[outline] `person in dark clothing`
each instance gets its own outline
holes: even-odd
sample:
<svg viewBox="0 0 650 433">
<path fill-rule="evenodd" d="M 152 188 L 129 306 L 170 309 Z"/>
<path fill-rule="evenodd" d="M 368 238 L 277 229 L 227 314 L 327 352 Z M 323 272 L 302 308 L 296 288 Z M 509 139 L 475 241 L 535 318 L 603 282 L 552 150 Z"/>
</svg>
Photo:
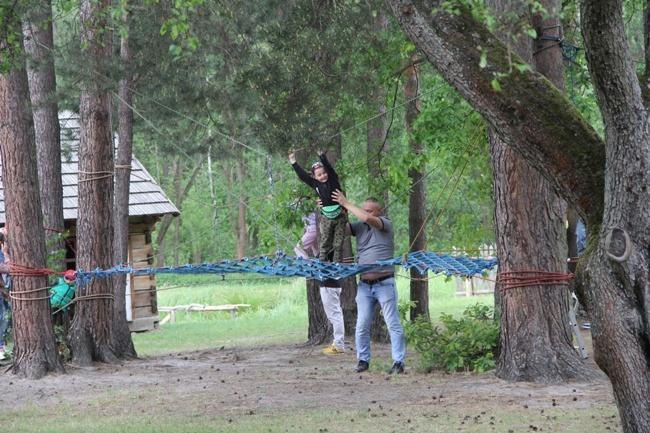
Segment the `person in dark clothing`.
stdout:
<svg viewBox="0 0 650 433">
<path fill-rule="evenodd" d="M 332 199 L 332 192 L 342 190 L 337 173 L 331 165 L 324 153 L 318 151 L 319 160 L 312 165 L 309 174 L 296 162 L 295 152 L 289 152 L 289 159 L 300 180 L 315 190 L 322 204 L 321 210 L 323 215 L 320 226 L 321 232 L 320 261 L 327 261 L 328 253 L 333 252 L 333 261 L 338 262 L 343 261 L 342 250 L 345 235 L 346 225 L 348 221 L 346 209 Z"/>
</svg>

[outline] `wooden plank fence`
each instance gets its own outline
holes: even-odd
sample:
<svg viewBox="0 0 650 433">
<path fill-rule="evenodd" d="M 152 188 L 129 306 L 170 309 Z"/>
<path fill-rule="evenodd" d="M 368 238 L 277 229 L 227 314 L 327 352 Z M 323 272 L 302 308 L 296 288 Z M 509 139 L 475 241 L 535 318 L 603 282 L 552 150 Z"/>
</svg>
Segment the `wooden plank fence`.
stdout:
<svg viewBox="0 0 650 433">
<path fill-rule="evenodd" d="M 193 311 L 231 311 L 231 319 L 236 318 L 236 312 L 241 308 L 251 307 L 251 304 L 237 304 L 214 306 L 207 306 L 199 304 L 191 304 L 187 305 L 182 305 L 171 307 L 166 307 L 158 306 L 158 312 L 168 312 L 169 314 L 158 323 L 161 325 L 168 322 L 173 323 L 175 322 L 175 315 L 176 311 L 186 311 L 188 314 Z"/>
<path fill-rule="evenodd" d="M 495 293 L 494 292 L 498 268 L 496 266 L 493 270 L 489 270 L 482 276 L 477 276 L 473 278 L 458 277 L 454 277 L 457 296 L 463 296 L 470 297 L 476 295 Z M 496 245 L 488 245 L 484 244 L 479 247 L 478 252 L 478 257 L 491 258 L 496 257 Z M 476 250 L 473 250 L 472 254 L 466 253 L 467 248 L 462 248 L 452 247 L 453 251 L 453 255 L 463 255 L 472 256 Z"/>
</svg>

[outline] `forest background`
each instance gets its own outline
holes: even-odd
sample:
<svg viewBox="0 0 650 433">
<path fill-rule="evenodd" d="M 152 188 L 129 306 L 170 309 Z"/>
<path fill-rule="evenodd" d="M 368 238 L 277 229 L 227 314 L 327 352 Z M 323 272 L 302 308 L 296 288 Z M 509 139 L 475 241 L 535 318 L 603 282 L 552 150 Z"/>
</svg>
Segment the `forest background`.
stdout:
<svg viewBox="0 0 650 433">
<path fill-rule="evenodd" d="M 426 209 L 427 243 L 405 246 L 406 231 L 398 234 L 398 252 L 414 248 L 447 249 L 446 242 L 483 243 L 487 238 L 473 220 L 489 219 L 489 189 L 480 154 L 486 154 L 485 126 L 435 74 L 427 71 L 413 46 L 400 37 L 380 6 L 369 3 L 296 2 L 262 3 L 251 6 L 189 1 L 170 5 L 153 3 L 92 10 L 96 3 L 84 2 L 78 15 L 74 4 L 55 4 L 56 56 L 59 84 L 56 99 L 60 106 L 86 115 L 85 131 L 103 139 L 104 113 L 92 110 L 107 90 L 112 106 L 105 117 L 115 118 L 115 98 L 128 105 L 115 91 L 123 75 L 117 56 L 101 56 L 116 51 L 118 36 L 134 45 L 133 76 L 126 93 L 136 96 L 132 108 L 137 117 L 136 150 L 184 213 L 193 202 L 206 223 L 205 230 L 187 219 L 163 220 L 157 238 L 160 251 L 173 251 L 173 260 L 159 256 L 159 264 L 223 258 L 229 232 L 236 257 L 290 248 L 301 233 L 299 217 L 314 208 L 308 191 L 301 190 L 284 161 L 289 149 L 297 149 L 304 164 L 312 162 L 315 148 L 328 148 L 345 178 L 346 188 L 355 202 L 370 194 L 388 201 L 391 214 L 401 228 L 399 206 L 409 198 L 408 224 L 413 237 L 413 215 Z M 559 142 L 551 138 L 561 129 L 581 131 L 558 141 L 567 145 L 587 141 L 562 161 L 544 158 L 532 162 L 557 174 L 558 163 L 569 162 L 570 178 L 557 181 L 595 235 L 600 221 L 600 182 L 628 172 L 602 159 L 599 116 L 581 61 L 574 4 L 563 4 L 561 35 L 552 46 L 566 48 L 568 92 L 584 118 L 557 91 L 509 101 L 488 111 L 480 104 L 513 96 L 512 91 L 499 92 L 500 80 L 511 85 L 521 76 L 546 86 L 525 64 L 507 63 L 520 72 L 499 73 L 482 82 L 481 93 L 470 93 L 457 76 L 453 76 L 420 36 L 435 34 L 443 27 L 423 31 L 423 19 L 409 35 L 441 72 L 486 119 L 512 147 L 518 144 L 511 133 L 525 131 L 517 137 L 536 158 Z M 606 27 L 602 17 L 619 18 L 617 30 L 629 31 L 618 51 L 631 55 L 626 72 L 639 72 L 641 24 L 633 18 L 643 5 L 632 0 L 603 11 L 586 2 L 580 15 L 602 20 L 583 22 L 591 73 L 613 71 L 599 45 L 587 32 Z M 603 307 L 602 296 L 615 294 L 605 282 L 610 264 L 588 250 L 586 260 L 591 262 L 588 284 L 578 284 L 577 294 L 592 316 L 595 330 L 627 328 L 631 325 Z M 454 25 L 476 24 L 484 5 L 470 0 L 438 17 L 449 34 L 484 38 L 479 45 L 470 40 L 458 47 L 474 51 L 467 68 L 490 70 L 485 55 L 479 59 L 482 44 L 496 41 L 485 33 L 458 31 Z M 540 100 L 569 114 L 545 126 L 547 142 L 530 142 L 524 124 L 544 123 L 539 109 L 525 119 L 503 107 L 534 107 Z M 610 76 L 595 85 L 610 139 L 629 129 L 619 125 L 641 111 L 631 108 L 613 121 L 604 101 L 612 92 Z M 103 226 L 104 232 L 86 240 L 78 255 L 85 261 L 91 245 L 101 267 L 113 251 L 94 248 L 112 243 L 112 227 Z M 107 189 L 91 191 L 80 183 L 80 207 L 89 212 L 112 202 Z M 401 25 L 409 31 L 415 7 L 388 1 Z M 499 255 L 503 260 L 518 241 L 521 253 L 529 253 L 531 243 L 512 235 L 506 242 L 499 238 Z M 512 38 L 540 35 L 530 27 L 490 29 Z M 81 342 L 92 332 L 102 338 L 102 329 L 76 326 L 72 338 Z M 612 141 L 609 148 L 633 150 L 646 139 L 634 136 L 628 142 Z M 114 356 L 100 338 L 92 353 L 109 362 Z M 548 251 L 560 269 L 566 266 L 564 250 Z M 112 144 L 108 139 L 102 149 L 109 149 L 106 159 L 93 155 L 93 163 L 112 159 Z M 12 164 L 3 143 L 3 165 L 23 169 L 29 165 Z M 24 261 L 40 265 L 37 251 L 28 251 Z M 5 170 L 6 191 L 13 194 L 11 170 Z M 103 306 L 100 311 L 82 311 L 85 318 L 106 316 Z M 9 118 L 19 111 L 3 110 L 10 126 L 24 125 Z M 604 214 L 618 220 L 617 206 L 609 206 Z M 194 239 L 208 238 L 213 233 L 210 246 L 199 245 Z M 607 253 L 619 263 L 627 260 L 628 255 Z M 21 293 L 37 290 L 16 280 Z M 132 21 L 118 25 L 126 8 Z M 13 47 L 15 35 L 10 32 L 3 42 Z M 526 198 L 529 205 L 545 201 L 538 196 Z M 9 207 L 8 218 L 26 215 Z M 632 355 L 634 348 L 615 344 L 613 352 L 623 348 Z M 21 201 L 7 195 L 6 200 L 18 206 Z M 649 425 L 631 418 L 627 425 Z M 598 174 L 602 167 L 609 169 L 604 180 Z M 525 217 L 526 207 L 511 215 Z M 97 283 L 98 293 L 103 296 L 104 283 Z M 620 190 L 626 198 L 631 189 L 624 186 Z M 498 41 L 492 54 L 502 54 Z M 558 240 L 566 235 L 561 223 Z M 404 118 L 395 114 L 404 105 Z M 40 226 L 25 217 L 26 225 Z M 581 127 L 589 121 L 595 130 Z M 604 197 L 617 197 L 605 189 Z"/>
<path fill-rule="evenodd" d="M 289 150 L 298 150 L 299 162 L 307 167 L 317 158 L 316 149 L 330 150 L 329 158 L 340 159 L 335 166 L 352 201 L 357 203 L 371 194 L 385 200 L 396 228 L 396 254 L 409 251 L 408 207 L 411 182 L 409 170 L 420 168 L 426 188 L 427 250 L 448 251 L 453 247 L 472 249 L 494 242 L 490 166 L 485 122 L 416 53 L 380 2 L 337 2 L 334 8 L 324 7 L 317 21 L 309 2 L 257 2 L 208 1 L 184 3 L 177 9 L 166 3 L 130 3 L 133 20 L 128 28 L 116 26 L 114 38 L 127 32 L 135 51 L 133 67 L 134 152 L 181 211 L 179 218 L 166 217 L 157 229 L 157 266 L 205 262 L 275 253 L 279 250 L 291 255 L 302 233 L 301 216 L 314 211 L 314 195 L 294 174 L 286 156 Z M 80 40 L 78 11 L 72 3 L 55 3 L 55 55 L 60 109 L 79 110 L 79 63 L 84 61 Z M 582 55 L 567 63 L 571 96 L 579 108 L 597 124 L 598 118 Z M 409 62 L 417 65 L 420 113 L 410 129 L 405 126 L 405 70 Z M 102 83 L 116 93 L 120 72 L 117 55 Z M 579 45 L 579 30 L 569 19 L 565 39 Z M 410 143 L 419 143 L 415 152 Z"/>
<path fill-rule="evenodd" d="M 157 265 L 175 265 L 292 251 L 303 230 L 300 217 L 314 211 L 314 194 L 296 179 L 286 157 L 289 150 L 298 150 L 299 162 L 308 167 L 317 158 L 316 149 L 331 150 L 340 161 L 335 166 L 351 199 L 358 202 L 370 195 L 385 199 L 396 228 L 396 253 L 409 251 L 408 220 L 409 170 L 420 168 L 426 185 L 427 250 L 448 252 L 453 246 L 471 249 L 494 243 L 493 208 L 487 134 L 483 120 L 423 60 L 380 2 L 337 2 L 334 8 L 324 4 L 316 20 L 310 2 L 276 2 L 190 1 L 173 7 L 168 3 L 133 2 L 128 5 L 134 19 L 128 27 L 119 26 L 119 7 L 115 6 L 115 46 L 120 35 L 128 34 L 135 53 L 133 67 L 134 152 L 180 210 L 180 218 L 166 217 L 156 233 Z M 85 59 L 80 44 L 79 11 L 74 2 L 54 2 L 54 30 L 59 109 L 79 110 L 79 72 Z M 600 121 L 583 57 L 578 49 L 578 56 L 566 61 L 569 93 L 577 106 L 598 130 Z M 417 65 L 420 112 L 415 122 L 407 129 L 404 116 L 406 68 L 410 61 Z M 579 47 L 580 33 L 573 16 L 567 12 L 563 38 L 569 46 Z M 101 83 L 116 93 L 121 70 L 118 54 Z M 419 143 L 416 152 L 409 143 Z"/>
</svg>

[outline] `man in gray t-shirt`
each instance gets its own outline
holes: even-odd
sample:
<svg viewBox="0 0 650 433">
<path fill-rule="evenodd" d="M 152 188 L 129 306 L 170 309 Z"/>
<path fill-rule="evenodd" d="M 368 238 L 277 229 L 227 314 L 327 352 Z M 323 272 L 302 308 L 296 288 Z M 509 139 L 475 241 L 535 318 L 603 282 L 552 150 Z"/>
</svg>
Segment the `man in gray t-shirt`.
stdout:
<svg viewBox="0 0 650 433">
<path fill-rule="evenodd" d="M 370 328 L 374 312 L 375 303 L 379 303 L 390 334 L 392 353 L 394 363 L 388 373 L 404 373 L 404 362 L 406 350 L 406 342 L 398 311 L 398 298 L 395 283 L 393 266 L 381 266 L 362 274 L 359 281 L 356 299 L 358 314 L 355 335 L 358 363 L 355 371 L 362 372 L 368 369 L 371 355 L 370 346 Z M 349 202 L 343 193 L 337 190 L 332 195 L 333 200 L 337 202 L 361 221 L 348 224 L 349 233 L 356 237 L 356 244 L 359 264 L 373 264 L 380 261 L 392 259 L 394 254 L 394 232 L 392 223 L 390 219 L 382 215 L 383 210 L 378 201 L 373 198 L 366 199 L 361 208 Z"/>
</svg>

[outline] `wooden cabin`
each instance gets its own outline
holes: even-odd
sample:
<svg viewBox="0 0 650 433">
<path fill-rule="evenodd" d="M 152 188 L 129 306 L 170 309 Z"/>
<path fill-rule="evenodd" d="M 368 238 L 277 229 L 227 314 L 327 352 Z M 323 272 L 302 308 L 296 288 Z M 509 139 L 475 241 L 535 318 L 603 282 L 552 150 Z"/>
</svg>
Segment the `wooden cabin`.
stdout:
<svg viewBox="0 0 650 433">
<path fill-rule="evenodd" d="M 129 218 L 129 262 L 134 267 L 151 267 L 154 262 L 154 252 L 152 237 L 157 222 L 165 215 L 179 216 L 180 212 L 137 158 L 133 155 L 130 179 Z M 76 269 L 76 229 L 78 198 L 78 165 L 77 152 L 79 141 L 79 125 L 78 116 L 70 112 L 60 114 L 62 153 L 63 208 L 65 228 L 68 232 L 66 259 L 68 269 Z M 157 305 L 156 287 L 157 287 L 155 274 L 140 276 L 127 275 L 126 300 L 127 320 L 131 331 L 145 331 L 154 329 L 160 321 Z M 5 224 L 5 208 L 3 186 L 0 181 L 0 226 Z"/>
</svg>

